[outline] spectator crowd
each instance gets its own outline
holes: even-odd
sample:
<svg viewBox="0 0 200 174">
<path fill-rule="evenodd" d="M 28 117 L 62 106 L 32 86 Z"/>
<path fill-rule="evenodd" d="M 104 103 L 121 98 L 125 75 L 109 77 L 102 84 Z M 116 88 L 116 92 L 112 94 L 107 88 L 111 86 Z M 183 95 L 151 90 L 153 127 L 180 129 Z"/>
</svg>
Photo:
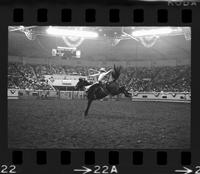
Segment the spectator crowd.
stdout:
<svg viewBox="0 0 200 174">
<path fill-rule="evenodd" d="M 123 68 L 120 77 L 118 81 L 120 85 L 127 85 L 131 87 L 133 91 L 144 92 L 142 91 L 149 92 L 161 92 L 159 91 L 168 92 L 191 92 L 191 65 L 185 65 L 183 66 L 173 66 L 151 67 L 131 67 Z M 62 74 L 69 75 L 77 75 L 88 76 L 91 69 L 95 69 L 97 70 L 100 68 L 94 67 L 88 67 L 78 66 L 74 67 L 72 66 L 48 65 L 44 65 L 13 63 L 9 63 L 8 70 L 8 88 L 30 89 L 33 90 L 50 90 L 54 88 L 44 79 L 44 75 Z M 112 67 L 107 67 L 108 69 Z"/>
</svg>

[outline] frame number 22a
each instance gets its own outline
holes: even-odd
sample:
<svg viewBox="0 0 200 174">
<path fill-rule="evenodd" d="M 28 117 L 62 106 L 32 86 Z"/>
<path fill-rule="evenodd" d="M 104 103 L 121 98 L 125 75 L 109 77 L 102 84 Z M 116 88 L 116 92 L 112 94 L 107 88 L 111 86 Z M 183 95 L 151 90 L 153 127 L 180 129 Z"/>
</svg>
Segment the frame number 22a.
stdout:
<svg viewBox="0 0 200 174">
<path fill-rule="evenodd" d="M 92 173 L 97 174 L 117 174 L 118 172 L 117 167 L 115 166 L 105 166 L 107 165 L 103 166 L 96 165 L 95 167 L 94 165 L 94 172 Z"/>
</svg>

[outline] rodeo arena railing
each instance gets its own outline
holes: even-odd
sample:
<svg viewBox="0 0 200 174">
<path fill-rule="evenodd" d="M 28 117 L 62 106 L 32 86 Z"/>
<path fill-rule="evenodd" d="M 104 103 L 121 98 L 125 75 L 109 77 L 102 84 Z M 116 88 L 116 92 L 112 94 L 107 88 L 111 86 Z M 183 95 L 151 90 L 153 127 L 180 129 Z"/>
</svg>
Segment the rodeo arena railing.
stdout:
<svg viewBox="0 0 200 174">
<path fill-rule="evenodd" d="M 24 99 L 33 98 L 52 99 L 56 98 L 65 99 L 86 99 L 86 95 L 84 91 L 63 91 L 43 90 L 34 90 L 14 89 L 8 89 L 8 99 Z M 132 95 L 132 101 L 150 101 L 179 102 L 185 102 L 190 103 L 191 99 L 191 93 L 189 92 L 134 92 L 133 90 Z M 108 96 L 103 99 L 105 100 L 119 100 L 124 98 L 126 97 L 122 94 L 123 95 L 113 96 L 114 97 Z"/>
</svg>

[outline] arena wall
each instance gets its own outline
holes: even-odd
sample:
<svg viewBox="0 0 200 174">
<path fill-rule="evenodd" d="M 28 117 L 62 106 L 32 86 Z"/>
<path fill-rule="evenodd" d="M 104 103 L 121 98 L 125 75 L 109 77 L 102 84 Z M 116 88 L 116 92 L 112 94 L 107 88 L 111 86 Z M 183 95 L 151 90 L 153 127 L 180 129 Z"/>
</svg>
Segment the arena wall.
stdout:
<svg viewBox="0 0 200 174">
<path fill-rule="evenodd" d="M 17 89 L 8 89 L 7 92 L 8 99 L 18 99 L 19 97 L 19 90 Z"/>
<path fill-rule="evenodd" d="M 62 91 L 42 90 L 36 90 L 12 89 L 8 89 L 8 99 L 17 99 L 36 98 L 45 98 L 52 99 L 56 98 L 63 99 L 86 99 L 86 95 L 84 91 Z M 178 102 L 191 102 L 191 93 L 187 92 L 132 92 L 132 101 L 151 101 Z M 106 100 L 119 100 L 123 98 L 125 98 L 123 94 L 118 96 L 113 97 L 108 96 L 104 99 Z"/>
<path fill-rule="evenodd" d="M 132 101 L 160 101 L 177 102 L 191 102 L 191 93 L 187 92 L 132 92 Z"/>
</svg>

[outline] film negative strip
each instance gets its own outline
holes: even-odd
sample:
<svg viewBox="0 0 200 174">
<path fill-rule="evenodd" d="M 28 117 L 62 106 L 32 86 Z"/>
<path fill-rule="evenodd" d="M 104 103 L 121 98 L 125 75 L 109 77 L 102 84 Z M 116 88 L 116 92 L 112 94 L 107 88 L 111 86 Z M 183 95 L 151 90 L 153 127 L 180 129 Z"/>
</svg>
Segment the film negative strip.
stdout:
<svg viewBox="0 0 200 174">
<path fill-rule="evenodd" d="M 108 2 L 46 2 L 10 2 L 2 1 L 0 7 L 0 16 L 1 22 L 0 31 L 1 35 L 0 44 L 1 49 L 0 78 L 1 101 L 0 118 L 0 173 L 39 174 L 131 174 L 200 174 L 200 157 L 198 102 L 199 98 L 198 69 L 200 30 L 199 22 L 200 12 L 200 2 L 191 0 L 185 1 L 143 1 Z"/>
</svg>

